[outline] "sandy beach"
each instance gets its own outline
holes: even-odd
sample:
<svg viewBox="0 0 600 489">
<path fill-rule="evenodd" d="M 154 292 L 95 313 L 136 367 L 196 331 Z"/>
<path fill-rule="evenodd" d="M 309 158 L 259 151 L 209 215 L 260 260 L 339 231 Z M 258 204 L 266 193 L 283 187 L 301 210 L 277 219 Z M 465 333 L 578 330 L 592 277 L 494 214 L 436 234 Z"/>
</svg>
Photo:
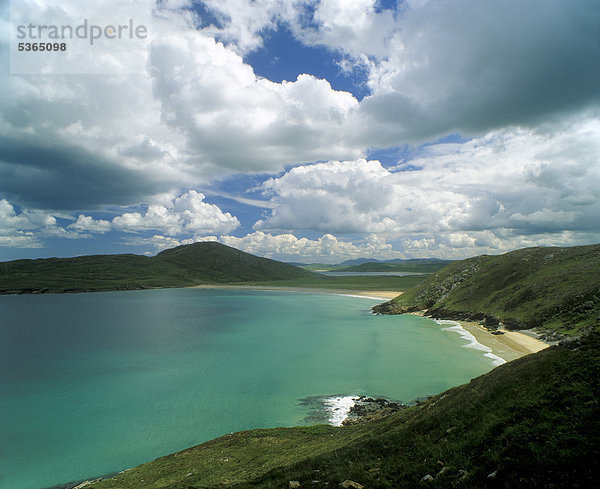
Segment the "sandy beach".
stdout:
<svg viewBox="0 0 600 489">
<path fill-rule="evenodd" d="M 492 353 L 499 356 L 505 360 L 510 361 L 523 356 L 543 350 L 551 345 L 545 342 L 523 333 L 516 331 L 501 330 L 504 334 L 498 335 L 494 335 L 482 326 L 473 322 L 459 321 L 462 327 L 474 336 L 478 342 L 492 349 Z"/>
<path fill-rule="evenodd" d="M 501 331 L 505 334 L 494 335 L 484 327 L 476 322 L 462 321 L 452 321 L 458 324 L 466 331 L 475 337 L 477 342 L 491 349 L 491 353 L 498 356 L 508 362 L 526 355 L 540 351 L 550 346 L 550 344 L 526 334 L 516 331 L 511 331 L 501 328 Z M 411 314 L 424 316 L 423 311 Z"/>
<path fill-rule="evenodd" d="M 220 289 L 260 290 L 280 291 L 303 292 L 337 294 L 342 295 L 357 296 L 370 298 L 385 301 L 392 299 L 403 293 L 399 291 L 365 291 L 345 289 L 312 288 L 310 287 L 289 287 L 267 286 L 235 285 L 196 285 L 189 288 Z"/>
</svg>

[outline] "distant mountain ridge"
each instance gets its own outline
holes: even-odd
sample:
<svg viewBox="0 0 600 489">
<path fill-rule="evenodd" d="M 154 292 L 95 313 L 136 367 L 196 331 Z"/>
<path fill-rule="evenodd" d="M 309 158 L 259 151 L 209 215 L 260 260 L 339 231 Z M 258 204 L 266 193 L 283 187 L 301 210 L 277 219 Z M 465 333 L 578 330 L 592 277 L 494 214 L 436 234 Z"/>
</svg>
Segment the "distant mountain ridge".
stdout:
<svg viewBox="0 0 600 489">
<path fill-rule="evenodd" d="M 452 262 L 450 260 L 430 259 L 410 259 L 406 260 L 392 260 L 381 262 L 367 262 L 360 264 L 336 269 L 337 271 L 344 272 L 392 272 L 396 271 L 422 273 L 431 273 L 439 270 Z"/>
<path fill-rule="evenodd" d="M 125 290 L 164 287 L 178 287 L 216 283 L 241 283 L 251 281 L 267 281 L 288 280 L 316 276 L 311 272 L 277 261 L 252 255 L 216 242 L 201 242 L 162 251 L 155 258 L 131 254 L 85 256 L 70 258 L 57 258 L 30 260 L 16 260 L 0 264 L 0 294 L 79 292 L 109 290 Z"/>
<path fill-rule="evenodd" d="M 315 271 L 363 272 L 405 272 L 428 273 L 437 271 L 453 261 L 434 258 L 401 259 L 381 260 L 371 258 L 358 258 L 356 259 L 347 260 L 335 265 L 318 263 L 305 264 L 296 262 L 287 262 L 290 264 L 301 267 L 308 270 Z"/>
<path fill-rule="evenodd" d="M 524 329 L 539 327 L 564 334 L 579 334 L 600 326 L 600 245 L 561 248 L 528 248 L 497 256 L 483 255 L 452 263 L 398 297 L 373 309 L 375 313 L 394 314 L 427 309 L 429 315 L 451 319 L 485 320 L 486 325 L 493 328 L 500 322 L 509 329 Z"/>
</svg>

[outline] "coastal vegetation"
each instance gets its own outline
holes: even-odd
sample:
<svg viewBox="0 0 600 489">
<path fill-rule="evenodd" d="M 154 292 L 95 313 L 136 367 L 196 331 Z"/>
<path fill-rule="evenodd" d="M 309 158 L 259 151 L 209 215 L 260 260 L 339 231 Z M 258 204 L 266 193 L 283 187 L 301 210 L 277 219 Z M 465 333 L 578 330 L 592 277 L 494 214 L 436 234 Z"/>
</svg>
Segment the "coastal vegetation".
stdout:
<svg viewBox="0 0 600 489">
<path fill-rule="evenodd" d="M 584 338 L 552 347 L 501 366 L 467 384 L 448 390 L 414 406 L 378 420 L 338 428 L 327 426 L 257 430 L 232 434 L 156 460 L 124 472 L 115 477 L 85 486 L 91 489 L 146 489 L 238 488 L 337 487 L 347 481 L 345 487 L 384 488 L 444 487 L 469 488 L 507 488 L 592 487 L 598 475 L 600 452 L 599 378 L 600 374 L 600 334 L 592 333 Z"/>
<path fill-rule="evenodd" d="M 537 328 L 550 337 L 557 335 L 580 335 L 597 328 L 600 324 L 600 245 L 573 247 L 540 247 L 523 249 L 497 256 L 483 255 L 452 263 L 391 301 L 374 307 L 374 312 L 384 314 L 398 314 L 406 312 L 426 310 L 426 314 L 438 318 L 482 321 L 490 330 L 502 325 L 508 329 L 524 329 Z"/>
<path fill-rule="evenodd" d="M 502 326 L 510 329 L 533 328 L 563 337 L 562 343 L 503 365 L 476 379 L 385 416 L 341 427 L 323 426 L 263 429 L 231 434 L 86 485 L 88 489 L 175 489 L 324 487 L 369 488 L 509 488 L 592 487 L 599 474 L 600 446 L 600 330 L 600 245 L 560 248 L 529 248 L 497 256 L 480 256 L 450 263 L 434 274 L 399 277 L 326 277 L 291 265 L 256 257 L 216 243 L 200 243 L 167 250 L 154 257 L 122 255 L 8 262 L 0 273 L 0 291 L 5 293 L 58 292 L 214 284 L 360 289 L 383 290 L 408 290 L 400 296 L 373 309 L 376 313 L 391 314 L 425 310 L 435 318 L 479 320 L 492 330 Z"/>
<path fill-rule="evenodd" d="M 310 287 L 334 289 L 403 291 L 421 281 L 424 277 L 419 275 L 399 277 L 326 277 L 289 264 L 255 256 L 215 242 L 202 242 L 166 250 L 153 257 L 128 254 L 84 256 L 70 258 L 57 258 L 13 261 L 0 263 L 0 294 L 51 293 L 80 292 L 175 287 L 214 284 L 238 284 L 268 286 Z"/>
</svg>

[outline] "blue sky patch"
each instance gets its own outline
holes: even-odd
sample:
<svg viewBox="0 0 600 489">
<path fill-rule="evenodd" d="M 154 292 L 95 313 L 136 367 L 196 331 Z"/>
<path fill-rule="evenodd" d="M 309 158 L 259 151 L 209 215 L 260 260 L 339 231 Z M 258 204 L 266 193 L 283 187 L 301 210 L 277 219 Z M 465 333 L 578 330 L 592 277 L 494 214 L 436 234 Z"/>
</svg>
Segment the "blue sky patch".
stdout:
<svg viewBox="0 0 600 489">
<path fill-rule="evenodd" d="M 334 90 L 351 92 L 359 101 L 371 92 L 366 85 L 367 73 L 361 69 L 356 69 L 349 73 L 342 72 L 337 63 L 342 60 L 342 55 L 321 46 L 308 46 L 296 39 L 288 27 L 280 24 L 277 29 L 270 29 L 263 32 L 263 46 L 257 50 L 246 55 L 244 62 L 252 66 L 256 74 L 275 82 L 288 81 L 295 81 L 300 74 L 310 74 L 322 79 L 328 80 Z"/>
</svg>

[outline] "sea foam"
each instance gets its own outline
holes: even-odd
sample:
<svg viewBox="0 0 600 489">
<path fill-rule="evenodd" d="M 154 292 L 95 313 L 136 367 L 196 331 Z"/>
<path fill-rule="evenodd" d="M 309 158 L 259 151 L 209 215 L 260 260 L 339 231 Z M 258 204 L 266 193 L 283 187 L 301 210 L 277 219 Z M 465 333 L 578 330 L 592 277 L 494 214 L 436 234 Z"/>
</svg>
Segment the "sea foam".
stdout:
<svg viewBox="0 0 600 489">
<path fill-rule="evenodd" d="M 435 320 L 436 323 L 442 326 L 451 325 L 442 329 L 445 331 L 449 331 L 457 333 L 465 340 L 469 343 L 462 345 L 466 348 L 472 348 L 485 352 L 484 356 L 491 359 L 494 366 L 498 366 L 506 363 L 506 360 L 492 353 L 492 349 L 478 342 L 474 336 L 463 328 L 458 322 L 449 320 Z"/>
<path fill-rule="evenodd" d="M 358 397 L 359 396 L 335 396 L 324 399 L 324 403 L 325 409 L 328 413 L 329 423 L 334 426 L 341 426 L 344 420 L 345 420 Z"/>
</svg>

